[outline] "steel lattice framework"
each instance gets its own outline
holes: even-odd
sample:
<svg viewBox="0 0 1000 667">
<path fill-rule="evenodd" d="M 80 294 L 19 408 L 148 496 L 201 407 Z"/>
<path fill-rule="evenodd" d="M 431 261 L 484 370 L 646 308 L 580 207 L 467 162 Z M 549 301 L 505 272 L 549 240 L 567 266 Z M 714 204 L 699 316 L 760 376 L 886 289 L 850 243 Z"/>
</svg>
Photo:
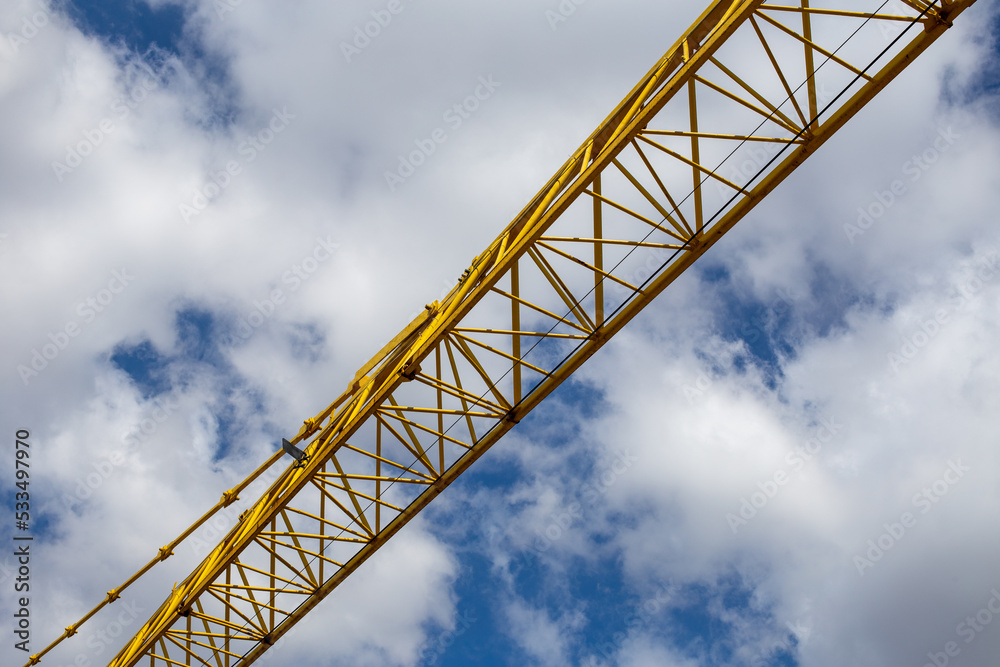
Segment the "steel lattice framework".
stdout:
<svg viewBox="0 0 1000 667">
<path fill-rule="evenodd" d="M 301 443 L 309 459 L 284 471 L 197 569 L 183 581 L 110 664 L 114 667 L 188 665 L 230 667 L 250 665 L 570 375 L 878 93 L 975 1 L 897 0 L 890 9 L 881 2 L 845 2 L 837 9 L 761 0 L 717 0 L 683 35 L 504 231 L 470 266 L 445 300 L 434 303 L 359 370 L 348 390 L 320 414 L 307 421 L 291 443 Z M 282 458 L 280 450 L 242 485 L 226 493 L 218 505 L 83 619 L 117 599 L 125 589 L 216 511 L 234 502 L 247 485 Z M 75 633 L 80 623 L 67 628 L 64 638 Z"/>
</svg>

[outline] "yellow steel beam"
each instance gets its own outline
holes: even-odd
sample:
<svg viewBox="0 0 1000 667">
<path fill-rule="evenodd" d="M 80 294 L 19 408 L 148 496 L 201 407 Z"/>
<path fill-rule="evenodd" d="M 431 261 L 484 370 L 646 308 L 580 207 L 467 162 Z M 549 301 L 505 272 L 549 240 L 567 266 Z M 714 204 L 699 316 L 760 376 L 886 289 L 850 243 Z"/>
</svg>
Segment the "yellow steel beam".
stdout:
<svg viewBox="0 0 1000 667">
<path fill-rule="evenodd" d="M 446 299 L 432 304 L 362 368 L 344 394 L 300 429 L 293 442 L 307 441 L 305 463 L 288 467 L 192 574 L 186 578 L 109 664 L 117 667 L 139 664 L 249 666 L 648 304 L 944 32 L 975 0 L 938 2 L 906 1 L 910 13 L 881 14 L 875 1 L 870 13 L 752 0 L 716 0 L 658 62 L 494 242 L 475 259 Z M 849 49 L 854 62 L 839 54 L 845 39 L 858 38 L 858 23 L 899 22 L 909 21 L 902 36 L 891 44 Z M 801 31 L 768 16 L 769 12 L 801 14 Z M 838 82 L 833 100 L 818 99 L 828 80 Z M 730 41 L 759 46 L 751 51 L 726 49 Z M 249 482 L 222 497 L 227 505 Z M 756 158 L 744 160 L 744 149 L 753 144 Z M 777 54 L 798 53 L 800 60 L 779 59 Z M 643 152 L 639 140 L 659 150 Z"/>
</svg>

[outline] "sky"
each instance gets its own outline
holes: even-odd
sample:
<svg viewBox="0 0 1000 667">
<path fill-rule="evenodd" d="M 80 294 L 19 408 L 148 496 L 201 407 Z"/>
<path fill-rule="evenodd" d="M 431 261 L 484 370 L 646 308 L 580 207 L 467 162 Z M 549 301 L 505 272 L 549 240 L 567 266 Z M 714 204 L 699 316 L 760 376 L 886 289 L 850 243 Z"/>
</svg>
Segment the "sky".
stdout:
<svg viewBox="0 0 1000 667">
<path fill-rule="evenodd" d="M 1000 207 L 1000 6 L 980 0 L 942 38 L 570 379 L 306 618 L 261 665 L 706 666 L 985 665 L 1000 654 L 1000 357 L 1000 236 L 995 213 Z M 30 648 L 35 653 L 101 600 L 343 391 L 359 367 L 423 307 L 447 293 L 462 272 L 701 12 L 702 4 L 667 0 L 512 0 L 502 3 L 402 0 L 374 38 L 360 39 L 364 24 L 385 14 L 388 1 L 263 3 L 246 0 L 0 1 L 0 271 L 4 307 L 0 484 L 8 513 L 2 540 L 15 545 L 17 439 L 30 450 Z M 234 521 L 223 514 L 40 664 L 104 665 Z M 14 545 L 0 550 L 0 663 L 24 664 L 12 620 L 19 606 Z M 402 183 L 385 176 L 414 145 L 444 125 L 448 138 Z M 486 80 L 491 93 L 470 117 L 448 124 L 446 114 Z"/>
</svg>

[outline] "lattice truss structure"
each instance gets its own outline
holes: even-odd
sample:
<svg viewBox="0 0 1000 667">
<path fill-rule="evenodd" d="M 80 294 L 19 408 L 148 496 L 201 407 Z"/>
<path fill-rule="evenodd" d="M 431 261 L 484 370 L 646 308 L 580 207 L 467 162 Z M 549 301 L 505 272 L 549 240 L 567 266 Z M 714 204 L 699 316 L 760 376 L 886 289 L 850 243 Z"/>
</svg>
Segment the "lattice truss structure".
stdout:
<svg viewBox="0 0 1000 667">
<path fill-rule="evenodd" d="M 973 1 L 826 2 L 824 7 L 757 0 L 714 2 L 483 254 L 476 258 L 447 298 L 433 304 L 360 370 L 346 393 L 304 426 L 296 437 L 309 459 L 285 470 L 203 563 L 182 583 L 111 663 L 116 667 L 139 664 L 232 667 L 252 663 L 664 289 L 944 31 Z M 231 503 L 237 494 L 229 491 L 219 506 Z"/>
</svg>

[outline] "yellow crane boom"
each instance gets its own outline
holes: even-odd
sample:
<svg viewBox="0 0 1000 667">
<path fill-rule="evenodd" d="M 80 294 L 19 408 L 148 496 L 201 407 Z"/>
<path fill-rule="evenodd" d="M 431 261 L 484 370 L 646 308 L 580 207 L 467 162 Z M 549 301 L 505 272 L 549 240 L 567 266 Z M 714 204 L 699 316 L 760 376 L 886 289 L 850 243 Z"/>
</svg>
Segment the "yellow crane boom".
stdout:
<svg viewBox="0 0 1000 667">
<path fill-rule="evenodd" d="M 431 305 L 358 372 L 346 392 L 311 420 L 283 448 L 296 458 L 198 567 L 180 584 L 112 661 L 113 667 L 188 665 L 231 667 L 251 664 L 613 336 L 953 24 L 975 0 L 906 0 L 861 11 L 813 7 L 809 1 L 715 0 L 488 248 L 473 260 L 448 297 Z M 247 485 L 284 456 L 281 449 L 243 484 L 223 495 L 221 503 L 83 619 L 118 598 L 125 587 L 160 560 L 215 511 L 232 503 Z M 35 665 L 51 646 L 28 662 Z"/>
</svg>

